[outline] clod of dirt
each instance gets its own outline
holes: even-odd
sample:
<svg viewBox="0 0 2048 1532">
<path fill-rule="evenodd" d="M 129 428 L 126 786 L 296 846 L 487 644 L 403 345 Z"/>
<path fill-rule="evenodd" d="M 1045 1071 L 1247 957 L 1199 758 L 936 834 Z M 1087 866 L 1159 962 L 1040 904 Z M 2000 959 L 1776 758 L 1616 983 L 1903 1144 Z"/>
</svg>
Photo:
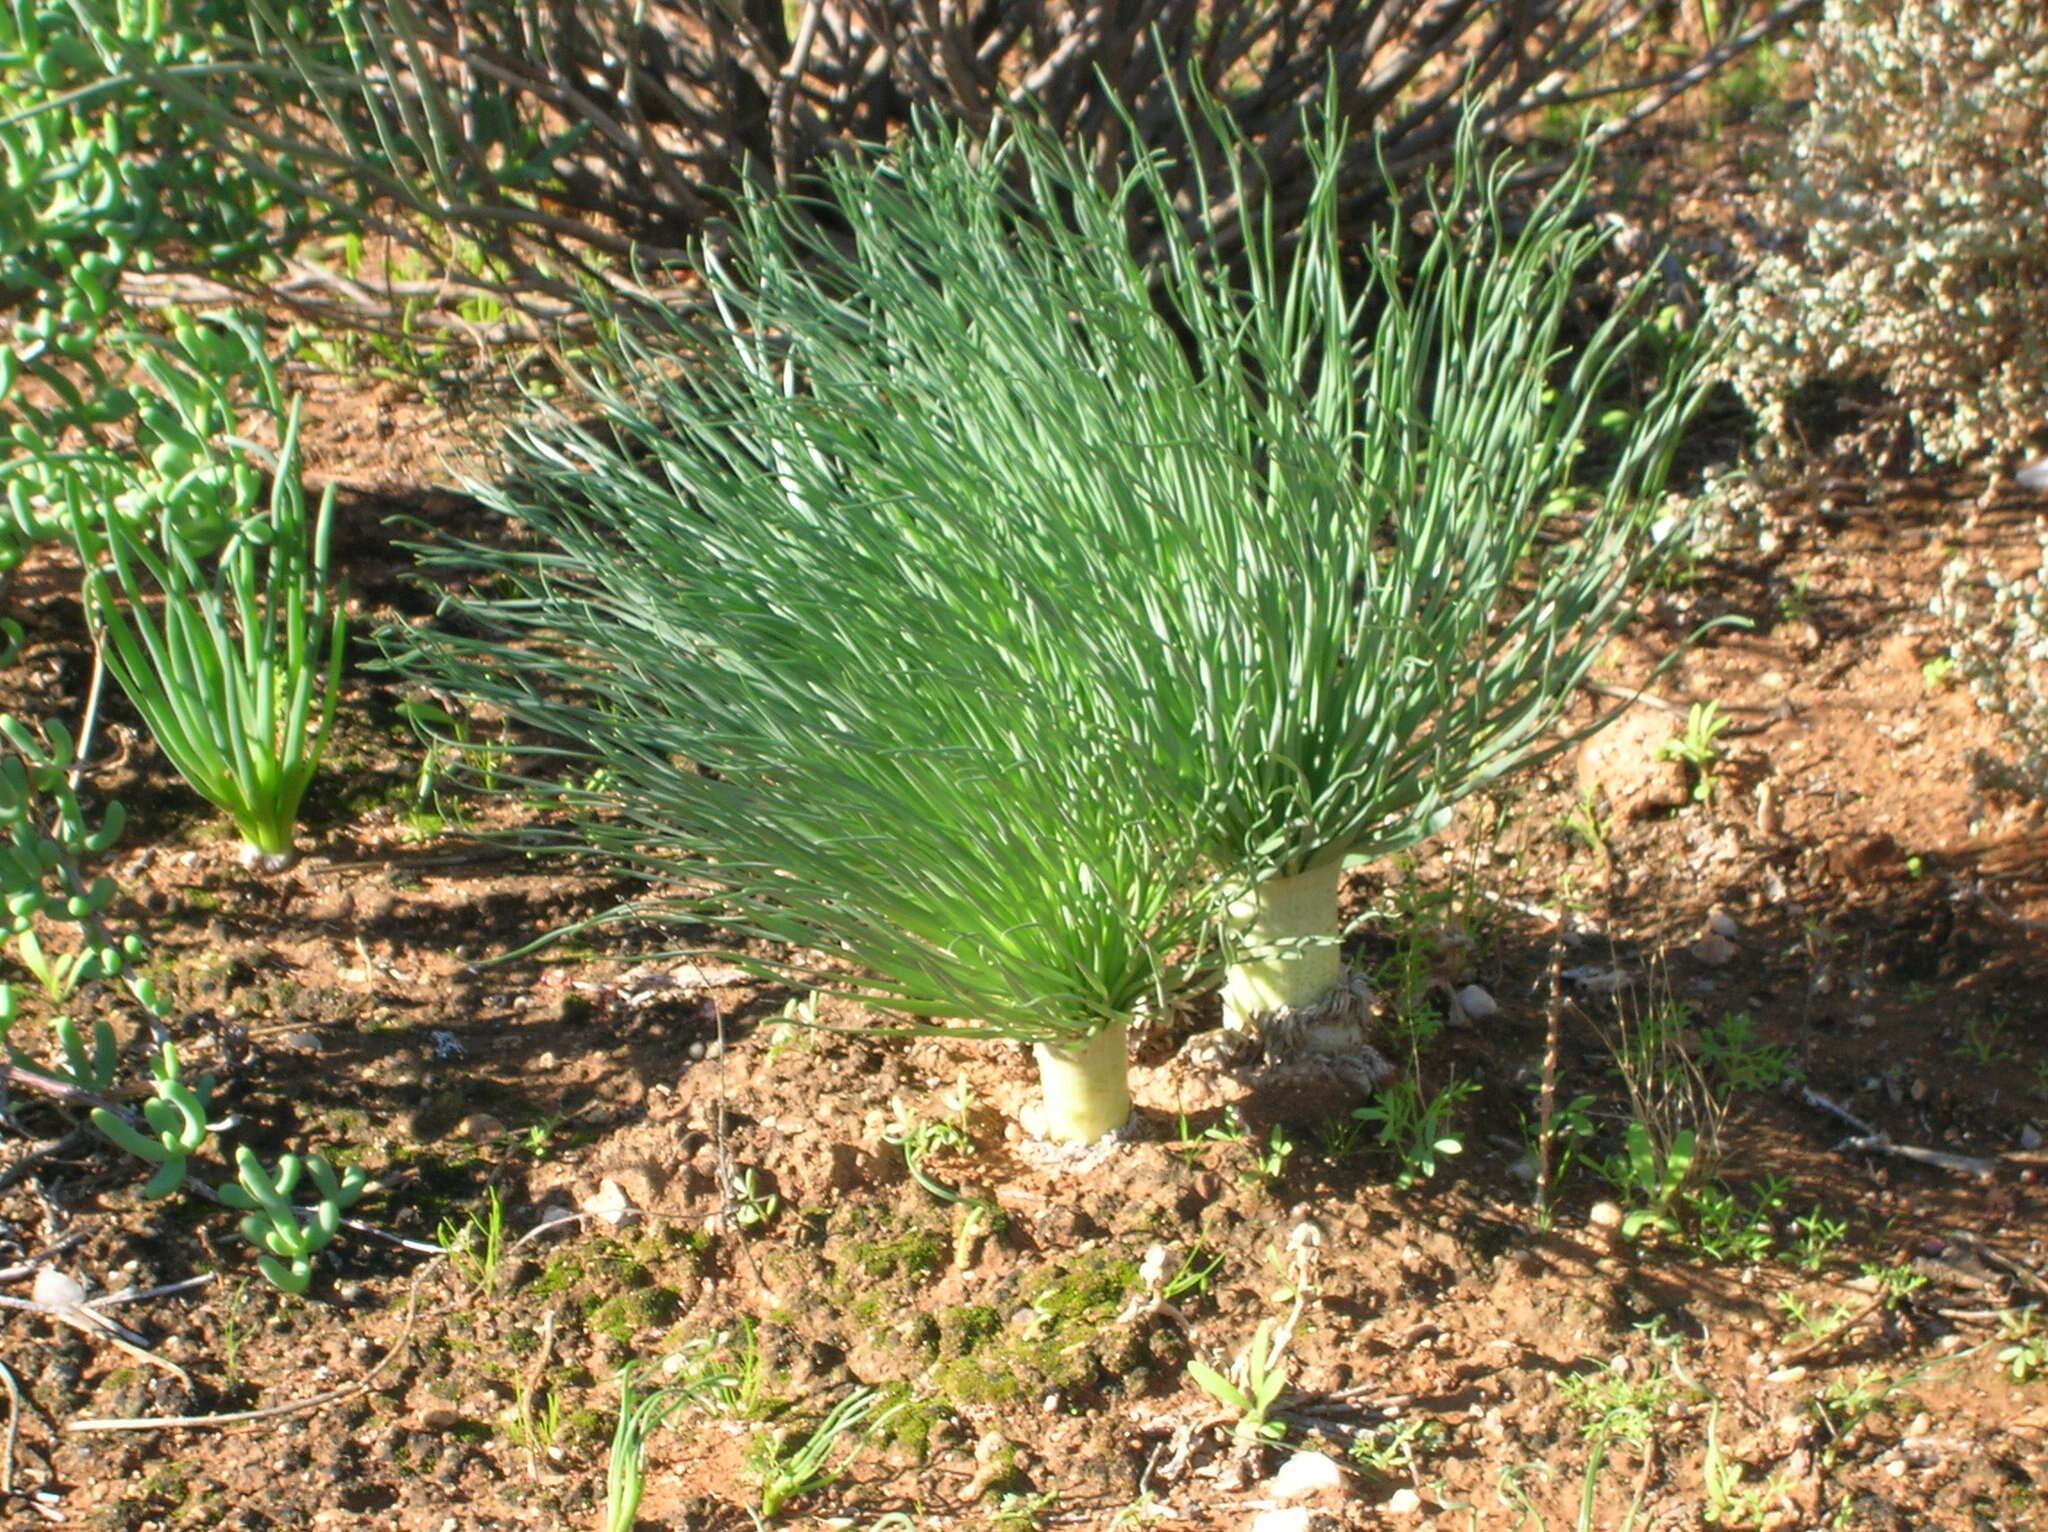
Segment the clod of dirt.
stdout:
<svg viewBox="0 0 2048 1532">
<path fill-rule="evenodd" d="M 1577 760 L 1577 779 L 1581 795 L 1605 794 L 1615 815 L 1624 822 L 1643 820 L 1684 808 L 1692 799 L 1684 764 L 1674 759 L 1659 759 L 1659 749 L 1677 732 L 1669 715 L 1635 706 L 1580 748 Z"/>
</svg>

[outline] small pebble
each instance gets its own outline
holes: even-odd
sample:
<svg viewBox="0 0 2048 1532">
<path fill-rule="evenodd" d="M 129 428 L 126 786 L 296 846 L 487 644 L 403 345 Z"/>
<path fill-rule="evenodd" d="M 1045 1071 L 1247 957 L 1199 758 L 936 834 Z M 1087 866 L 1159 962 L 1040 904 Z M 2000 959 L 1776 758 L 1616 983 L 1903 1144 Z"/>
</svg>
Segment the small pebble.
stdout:
<svg viewBox="0 0 2048 1532">
<path fill-rule="evenodd" d="M 47 1309 L 66 1309 L 82 1304 L 86 1296 L 86 1289 L 77 1279 L 50 1266 L 36 1268 L 31 1290 L 31 1302 Z"/>
<path fill-rule="evenodd" d="M 1383 1508 L 1387 1514 L 1398 1516 L 1413 1515 L 1421 1509 L 1422 1501 L 1418 1492 L 1411 1488 L 1404 1488 L 1394 1492 L 1384 1504 Z"/>
<path fill-rule="evenodd" d="M 1689 946 L 1687 950 L 1695 960 L 1705 966 L 1714 967 L 1724 966 L 1733 960 L 1737 954 L 1737 949 L 1731 940 L 1717 932 L 1710 931 Z"/>
<path fill-rule="evenodd" d="M 1455 997 L 1457 1005 L 1467 1019 L 1476 1021 L 1490 1018 L 1498 1013 L 1499 1006 L 1487 990 L 1478 984 L 1470 984 L 1457 991 Z"/>
<path fill-rule="evenodd" d="M 1255 1514 L 1247 1526 L 1247 1532 L 1310 1532 L 1314 1524 L 1312 1511 L 1302 1507 L 1290 1507 L 1263 1510 Z"/>
<path fill-rule="evenodd" d="M 1344 1474 L 1335 1461 L 1326 1454 L 1315 1451 L 1295 1452 L 1266 1483 L 1265 1490 L 1275 1501 L 1290 1502 L 1343 1494 Z"/>
</svg>

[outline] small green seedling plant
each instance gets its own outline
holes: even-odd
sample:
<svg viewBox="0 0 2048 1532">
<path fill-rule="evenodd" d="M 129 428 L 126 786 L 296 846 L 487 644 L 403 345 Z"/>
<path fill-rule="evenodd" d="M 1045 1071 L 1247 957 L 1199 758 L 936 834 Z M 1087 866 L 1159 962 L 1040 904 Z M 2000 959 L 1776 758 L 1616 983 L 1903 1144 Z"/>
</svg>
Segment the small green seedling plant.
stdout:
<svg viewBox="0 0 2048 1532">
<path fill-rule="evenodd" d="M 246 1212 L 239 1226 L 245 1239 L 259 1247 L 258 1268 L 273 1285 L 290 1294 L 303 1295 L 309 1288 L 312 1275 L 311 1258 L 333 1241 L 339 1231 L 342 1213 L 360 1199 L 370 1186 L 365 1170 L 353 1166 L 338 1174 L 324 1155 L 282 1154 L 274 1171 L 266 1171 L 253 1151 L 244 1144 L 236 1148 L 237 1181 L 216 1188 L 223 1204 Z M 291 1200 L 304 1173 L 319 1196 L 307 1216 L 302 1216 Z"/>
<path fill-rule="evenodd" d="M 1692 795 L 1695 802 L 1705 804 L 1714 800 L 1718 784 L 1715 768 L 1722 755 L 1719 738 L 1731 725 L 1732 721 L 1720 713 L 1718 702 L 1710 701 L 1703 704 L 1695 703 L 1690 707 L 1684 731 L 1657 747 L 1656 760 L 1678 760 L 1691 767 L 1695 775 Z"/>
<path fill-rule="evenodd" d="M 465 1222 L 459 1224 L 452 1218 L 443 1220 L 437 1229 L 436 1240 L 456 1270 L 476 1292 L 486 1292 L 494 1286 L 505 1248 L 505 1225 L 503 1205 L 497 1187 L 488 1188 L 485 1209 L 480 1213 L 474 1210 L 467 1213 Z"/>
<path fill-rule="evenodd" d="M 1613 828 L 1613 818 L 1599 814 L 1599 799 L 1597 793 L 1588 791 L 1562 822 L 1564 829 L 1584 843 L 1588 850 L 1605 861 L 1611 854 L 1608 842 Z"/>
<path fill-rule="evenodd" d="M 1582 1417 L 1580 1431 L 1585 1440 L 1623 1440 L 1640 1448 L 1647 1445 L 1675 1394 L 1667 1374 L 1659 1367 L 1652 1367 L 1640 1376 L 1614 1368 L 1602 1367 L 1589 1372 L 1562 1376 L 1557 1385 L 1560 1397 L 1572 1412 Z"/>
<path fill-rule="evenodd" d="M 2040 1325 L 2037 1310 L 2028 1309 L 2009 1313 L 2001 1317 L 2001 1339 L 2009 1342 L 1997 1354 L 1997 1361 L 2014 1383 L 2023 1384 L 2048 1375 L 2048 1329 Z"/>
<path fill-rule="evenodd" d="M 1234 1415 L 1233 1440 L 1247 1446 L 1279 1441 L 1285 1437 L 1285 1425 L 1271 1416 L 1286 1391 L 1288 1375 L 1283 1359 L 1291 1331 L 1269 1320 L 1261 1321 L 1229 1377 L 1199 1359 L 1190 1359 L 1186 1365 L 1189 1378 Z"/>
<path fill-rule="evenodd" d="M 843 1442 L 854 1446 L 887 1423 L 908 1402 L 901 1398 L 886 1402 L 882 1390 L 861 1386 L 839 1401 L 814 1428 L 791 1440 L 779 1442 L 764 1433 L 747 1459 L 760 1484 L 759 1519 L 772 1519 L 794 1500 L 827 1487 L 844 1475 L 845 1466 L 831 1467 L 831 1459 Z"/>
<path fill-rule="evenodd" d="M 432 803 L 451 819 L 457 817 L 444 806 L 440 790 L 453 774 L 487 794 L 502 790 L 511 753 L 506 749 L 479 741 L 469 718 L 429 699 L 413 699 L 399 705 L 395 711 L 426 744 L 413 789 L 414 806 L 423 808 Z"/>
<path fill-rule="evenodd" d="M 1704 1495 L 1701 1516 L 1708 1526 L 1735 1531 L 1759 1527 L 1780 1510 L 1792 1487 L 1790 1481 L 1777 1475 L 1760 1485 L 1745 1483 L 1745 1464 L 1726 1455 L 1720 1448 L 1718 1430 L 1720 1406 L 1716 1401 L 1709 1409 L 1702 1469 Z"/>
<path fill-rule="evenodd" d="M 1463 1142 L 1452 1128 L 1460 1104 L 1479 1090 L 1476 1080 L 1454 1080 L 1427 1097 L 1412 1075 L 1382 1085 L 1371 1103 L 1353 1110 L 1353 1117 L 1375 1129 L 1379 1146 L 1392 1152 L 1399 1164 L 1394 1183 L 1404 1191 L 1435 1177 L 1444 1159 L 1462 1154 Z"/>
<path fill-rule="evenodd" d="M 1818 1346 L 1834 1338 L 1856 1311 L 1853 1305 L 1843 1302 L 1834 1303 L 1824 1311 L 1817 1310 L 1793 1293 L 1782 1293 L 1775 1300 L 1775 1307 L 1798 1332 L 1807 1345 Z"/>
<path fill-rule="evenodd" d="M 1971 1016 L 1965 1020 L 1962 1035 L 1954 1050 L 1957 1057 L 1977 1069 L 1988 1070 L 2013 1062 L 2016 1058 L 2010 1046 L 2010 1024 L 2002 1015 L 1990 1014 Z"/>
<path fill-rule="evenodd" d="M 1858 1276 L 1878 1292 L 1886 1309 L 1895 1311 L 1907 1307 L 1915 1296 L 1929 1283 L 1927 1276 L 1908 1265 L 1895 1262 L 1866 1261 L 1859 1267 Z"/>
<path fill-rule="evenodd" d="M 1771 1258 L 1778 1249 L 1777 1219 L 1785 1207 L 1789 1183 L 1782 1178 L 1766 1177 L 1757 1185 L 1746 1202 L 1741 1194 L 1714 1183 L 1700 1184 L 1689 1197 L 1693 1221 L 1692 1238 L 1700 1253 L 1710 1260 L 1756 1264 Z"/>
<path fill-rule="evenodd" d="M 188 543 L 167 529 L 158 548 L 108 508 L 79 523 L 80 550 L 87 561 L 84 602 L 105 663 L 148 726 L 157 745 L 192 789 L 236 823 L 252 862 L 276 870 L 290 863 L 298 811 L 319 763 L 334 715 L 344 654 L 345 608 L 328 579 L 335 490 L 330 485 L 310 526 L 298 466 L 299 404 L 294 401 L 281 425 L 282 443 L 268 463 L 273 476 L 268 510 L 242 518 L 207 565 Z"/>
<path fill-rule="evenodd" d="M 1277 1186 L 1284 1178 L 1288 1162 L 1295 1152 L 1296 1146 L 1287 1133 L 1283 1123 L 1270 1124 L 1265 1144 L 1253 1148 L 1252 1172 L 1262 1184 L 1269 1188 Z"/>
<path fill-rule="evenodd" d="M 1722 1096 L 1776 1089 L 1796 1074 L 1790 1048 L 1764 1042 L 1753 1018 L 1746 1012 L 1732 1012 L 1697 1030 L 1695 1055 L 1701 1069 Z"/>
<path fill-rule="evenodd" d="M 644 1458 L 647 1439 L 680 1407 L 691 1400 L 691 1391 L 682 1387 L 658 1388 L 643 1394 L 635 1392 L 632 1365 L 627 1366 L 619 1373 L 620 1410 L 608 1459 L 604 1532 L 633 1532 L 645 1490 Z"/>
<path fill-rule="evenodd" d="M 152 980 L 134 970 L 146 949 L 140 933 L 115 934 L 105 920 L 120 891 L 110 876 L 87 877 L 84 868 L 108 852 L 121 836 L 127 817 L 119 802 L 107 803 L 97 826 L 89 821 L 77 795 L 76 774 L 80 767 L 75 739 L 60 720 L 49 720 L 38 735 L 20 719 L 0 716 L 0 840 L 0 901 L 6 935 L 22 965 L 35 976 L 49 1002 L 66 1004 L 82 986 L 97 980 L 119 978 L 138 1005 L 155 1018 L 166 1008 Z M 66 926 L 73 928 L 63 943 L 46 947 L 43 937 Z M 0 1020 L 0 1038 L 5 1035 L 11 1012 Z M 18 640 L 18 628 L 6 635 Z"/>
<path fill-rule="evenodd" d="M 183 1079 L 176 1045 L 166 1040 L 150 1072 L 155 1095 L 141 1107 L 147 1130 L 139 1130 L 120 1114 L 107 1107 L 94 1107 L 90 1121 L 110 1142 L 156 1169 L 140 1190 L 144 1198 L 162 1199 L 183 1188 L 190 1158 L 203 1148 L 210 1134 L 207 1103 L 214 1084 L 210 1076 L 190 1085 Z"/>
<path fill-rule="evenodd" d="M 534 1387 L 521 1384 L 515 1406 L 509 1411 L 511 1431 L 517 1445 L 535 1459 L 551 1455 L 561 1434 L 563 1422 L 563 1403 L 558 1391 L 551 1389 L 542 1392 L 536 1407 Z"/>
<path fill-rule="evenodd" d="M 1891 1414 L 1910 1404 L 1911 1397 L 1902 1392 L 1908 1379 L 1897 1379 L 1880 1369 L 1870 1369 L 1850 1378 L 1832 1378 L 1809 1400 L 1809 1409 L 1828 1439 L 1821 1456 L 1829 1468 L 1834 1465 L 1855 1429 L 1874 1414 Z"/>
<path fill-rule="evenodd" d="M 677 1387 L 687 1391 L 696 1405 L 729 1420 L 764 1420 L 782 1405 L 768 1393 L 768 1375 L 755 1322 L 743 1318 L 737 1328 L 687 1342 L 664 1361 L 663 1369 Z"/>
<path fill-rule="evenodd" d="M 1624 1215 L 1622 1237 L 1635 1241 L 1651 1231 L 1675 1239 L 1683 1232 L 1676 1210 L 1693 1177 L 1699 1137 L 1694 1129 L 1682 1129 L 1660 1146 L 1643 1122 L 1631 1122 L 1625 1127 L 1623 1151 L 1608 1161 L 1604 1174 L 1622 1195 L 1637 1204 Z"/>
<path fill-rule="evenodd" d="M 1418 1477 L 1419 1457 L 1442 1451 L 1450 1435 L 1441 1421 L 1422 1415 L 1409 1415 L 1358 1433 L 1346 1447 L 1346 1458 L 1365 1475 L 1384 1482 L 1402 1474 L 1412 1479 Z"/>
<path fill-rule="evenodd" d="M 1597 1131 L 1593 1113 L 1597 1098 L 1586 1092 L 1556 1104 L 1551 1113 L 1550 1136 L 1551 1169 L 1550 1184 L 1552 1194 L 1580 1167 L 1600 1168 L 1600 1160 L 1592 1150 Z M 1541 1108 L 1541 1084 L 1531 1085 L 1531 1091 L 1539 1097 L 1536 1111 L 1519 1114 L 1525 1164 L 1534 1167 L 1542 1153 L 1543 1126 Z"/>
<path fill-rule="evenodd" d="M 737 1167 L 728 1178 L 727 1187 L 731 1219 L 739 1229 L 760 1233 L 773 1221 L 781 1209 L 780 1197 L 768 1189 L 757 1169 L 750 1167 Z"/>
<path fill-rule="evenodd" d="M 1793 1237 L 1786 1254 L 1803 1271 L 1813 1275 L 1821 1272 L 1832 1262 L 1847 1236 L 1848 1224 L 1845 1220 L 1830 1219 L 1817 1204 L 1808 1213 L 1792 1220 Z"/>
<path fill-rule="evenodd" d="M 1189 1248 L 1172 1274 L 1164 1279 L 1160 1292 L 1163 1302 L 1174 1303 L 1185 1297 L 1206 1295 L 1211 1289 L 1215 1275 L 1224 1263 L 1224 1255 L 1198 1242 Z"/>
<path fill-rule="evenodd" d="M 883 1134 L 883 1141 L 899 1146 L 903 1153 L 907 1172 L 915 1184 L 942 1203 L 958 1203 L 961 1199 L 961 1192 L 934 1177 L 926 1168 L 925 1159 L 934 1154 L 964 1155 L 973 1153 L 974 1142 L 966 1130 L 958 1121 L 923 1119 L 897 1102 L 894 1122 Z"/>
</svg>

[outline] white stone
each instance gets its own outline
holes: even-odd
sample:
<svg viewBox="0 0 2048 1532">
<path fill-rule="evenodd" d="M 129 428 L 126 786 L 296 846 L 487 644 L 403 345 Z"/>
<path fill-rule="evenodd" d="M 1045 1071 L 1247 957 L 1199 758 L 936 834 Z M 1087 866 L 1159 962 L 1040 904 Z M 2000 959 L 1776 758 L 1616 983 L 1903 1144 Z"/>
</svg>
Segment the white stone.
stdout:
<svg viewBox="0 0 2048 1532">
<path fill-rule="evenodd" d="M 1739 928 L 1735 920 L 1724 912 L 1717 911 L 1710 915 L 1708 925 L 1712 932 L 1730 940 L 1736 938 L 1739 933 Z"/>
<path fill-rule="evenodd" d="M 1458 990 L 1455 995 L 1457 1006 L 1467 1018 L 1476 1021 L 1486 1019 L 1498 1014 L 1499 1005 L 1486 989 L 1477 984 L 1470 984 Z"/>
<path fill-rule="evenodd" d="M 1267 1482 L 1264 1490 L 1271 1498 L 1283 1502 L 1293 1502 L 1325 1496 L 1341 1495 L 1344 1487 L 1343 1473 L 1335 1461 L 1326 1454 L 1316 1451 L 1302 1451 L 1293 1454 Z"/>
<path fill-rule="evenodd" d="M 1305 1507 L 1263 1509 L 1253 1516 L 1247 1526 L 1247 1532 L 1311 1532 L 1314 1524 L 1314 1513 Z"/>
<path fill-rule="evenodd" d="M 1393 1493 L 1384 1504 L 1383 1509 L 1388 1515 L 1401 1516 L 1413 1515 L 1422 1509 L 1422 1501 L 1418 1492 L 1411 1488 L 1403 1488 Z"/>
<path fill-rule="evenodd" d="M 45 1309 L 66 1309 L 78 1306 L 86 1298 L 86 1289 L 77 1279 L 53 1267 L 43 1266 L 36 1269 L 31 1290 L 31 1301 Z"/>
<path fill-rule="evenodd" d="M 626 1194 L 616 1181 L 608 1178 L 601 1180 L 598 1192 L 582 1201 L 579 1210 L 615 1227 L 639 1216 Z"/>
</svg>

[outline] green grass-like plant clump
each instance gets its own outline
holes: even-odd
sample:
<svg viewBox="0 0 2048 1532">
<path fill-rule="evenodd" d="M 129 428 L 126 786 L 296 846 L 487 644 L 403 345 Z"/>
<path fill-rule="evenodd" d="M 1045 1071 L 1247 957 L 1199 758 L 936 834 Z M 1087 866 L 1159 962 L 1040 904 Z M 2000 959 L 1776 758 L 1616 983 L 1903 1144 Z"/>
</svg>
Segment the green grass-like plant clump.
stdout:
<svg viewBox="0 0 2048 1532">
<path fill-rule="evenodd" d="M 1548 732 L 1659 550 L 1650 508 L 1697 390 L 1690 342 L 1588 474 L 1581 441 L 1629 360 L 1642 317 L 1631 303 L 1568 347 L 1574 280 L 1600 241 L 1573 219 L 1583 168 L 1510 223 L 1507 163 L 1486 165 L 1469 137 L 1423 241 L 1392 225 L 1354 248 L 1336 228 L 1340 126 L 1325 123 L 1307 219 L 1285 239 L 1235 157 L 1229 191 L 1254 236 L 1240 266 L 1216 262 L 1148 160 L 1107 190 L 1026 124 L 981 141 L 929 124 L 889 152 L 843 159 L 794 199 L 749 199 L 702 258 L 713 315 L 612 315 L 590 423 L 542 415 L 511 436 L 508 486 L 489 495 L 540 543 L 453 555 L 502 579 L 412 657 L 425 679 L 546 733 L 579 764 L 550 797 L 576 817 L 570 841 L 661 885 L 638 913 L 708 921 L 788 945 L 799 979 L 953 1031 L 1038 1044 L 1054 1134 L 1087 1138 L 1123 1120 L 1123 1025 L 1187 981 L 1181 958 L 1227 906 L 1237 1017 L 1311 1004 L 1337 979 L 1336 874 L 1434 832 L 1460 796 L 1559 744 Z M 1156 251 L 1141 256 L 1131 227 L 1156 228 Z"/>
<path fill-rule="evenodd" d="M 167 522 L 157 548 L 109 510 L 78 534 L 89 557 L 84 599 L 107 665 L 146 723 L 157 745 L 195 792 L 233 819 L 251 855 L 273 869 L 290 864 L 299 808 L 317 768 L 333 718 L 344 655 L 345 605 L 328 580 L 334 492 L 330 486 L 309 525 L 297 454 L 299 416 L 296 402 L 283 419 L 269 509 L 242 518 L 211 560 L 202 558 Z"/>
</svg>

